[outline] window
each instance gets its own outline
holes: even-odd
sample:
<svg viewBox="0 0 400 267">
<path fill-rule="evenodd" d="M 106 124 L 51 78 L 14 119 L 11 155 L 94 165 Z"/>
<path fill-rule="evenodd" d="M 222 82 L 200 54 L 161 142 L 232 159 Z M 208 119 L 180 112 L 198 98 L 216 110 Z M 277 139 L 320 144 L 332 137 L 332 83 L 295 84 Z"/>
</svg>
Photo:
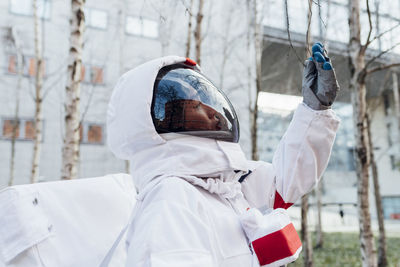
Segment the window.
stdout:
<svg viewBox="0 0 400 267">
<path fill-rule="evenodd" d="M 12 138 L 14 127 L 18 127 L 16 129 L 16 136 L 18 139 L 19 135 L 19 124 L 15 125 L 16 123 L 16 121 L 14 120 L 3 120 L 3 125 L 2 136 L 6 138 Z"/>
<path fill-rule="evenodd" d="M 382 197 L 382 201 L 384 213 L 384 217 L 387 219 L 393 219 L 400 220 L 400 196 L 389 196 L 387 197 Z"/>
<path fill-rule="evenodd" d="M 36 61 L 34 57 L 25 57 L 24 60 L 23 65 L 24 63 L 23 70 L 23 74 L 26 76 L 34 77 L 36 74 Z M 18 68 L 17 63 L 17 59 L 16 55 L 8 55 L 8 57 L 7 72 L 11 74 L 17 74 Z M 43 71 L 43 77 L 45 74 L 45 62 L 44 60 L 42 65 Z"/>
<path fill-rule="evenodd" d="M 6 118 L 1 120 L 2 127 L 2 132 L 1 137 L 4 139 L 11 139 L 13 135 L 13 131 L 16 123 L 17 123 L 16 128 L 16 139 L 19 140 L 33 140 L 34 138 L 35 133 L 34 124 L 34 119 L 21 119 L 17 122 L 13 119 L 8 119 Z"/>
<path fill-rule="evenodd" d="M 95 84 L 102 84 L 104 83 L 103 78 L 103 69 L 102 67 L 85 64 L 86 65 L 82 65 L 81 76 L 82 78 L 80 79 L 84 82 Z"/>
<path fill-rule="evenodd" d="M 85 22 L 86 26 L 101 29 L 105 29 L 107 28 L 108 20 L 108 16 L 107 12 L 102 10 L 91 8 L 85 8 Z"/>
<path fill-rule="evenodd" d="M 125 31 L 129 34 L 141 36 L 151 38 L 157 38 L 158 36 L 158 24 L 156 21 L 147 19 L 143 19 L 141 18 L 128 16 L 126 20 Z"/>
<path fill-rule="evenodd" d="M 103 136 L 103 125 L 96 123 L 82 123 L 80 129 L 80 141 L 81 143 L 92 144 L 102 144 L 104 143 Z"/>
<path fill-rule="evenodd" d="M 25 139 L 34 139 L 35 131 L 34 125 L 34 121 L 32 120 L 30 121 L 25 121 Z"/>
<path fill-rule="evenodd" d="M 10 12 L 19 15 L 23 15 L 32 16 L 33 14 L 33 1 L 31 0 L 10 0 Z M 47 19 L 50 18 L 50 0 L 37 0 L 38 12 L 39 17 Z"/>
</svg>

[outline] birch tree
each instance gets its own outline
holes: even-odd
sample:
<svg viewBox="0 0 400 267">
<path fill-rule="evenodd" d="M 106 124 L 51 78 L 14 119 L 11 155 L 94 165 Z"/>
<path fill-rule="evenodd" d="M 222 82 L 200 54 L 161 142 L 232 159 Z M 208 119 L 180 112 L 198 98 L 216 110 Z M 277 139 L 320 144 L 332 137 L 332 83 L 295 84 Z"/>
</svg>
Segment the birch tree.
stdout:
<svg viewBox="0 0 400 267">
<path fill-rule="evenodd" d="M 188 17 L 188 28 L 187 37 L 186 48 L 186 52 L 185 54 L 186 58 L 190 58 L 191 45 L 192 29 L 193 6 L 194 0 L 190 0 L 190 5 L 187 9 Z"/>
<path fill-rule="evenodd" d="M 258 101 L 259 95 L 261 91 L 261 83 L 262 75 L 261 68 L 262 46 L 262 38 L 263 38 L 261 30 L 262 28 L 262 14 L 260 15 L 258 11 L 259 5 L 258 0 L 253 0 L 252 12 L 253 14 L 253 35 L 255 55 L 256 89 L 253 106 L 251 110 L 251 145 L 252 150 L 251 151 L 253 160 L 259 160 L 257 139 L 258 135 L 257 133 L 258 129 L 257 123 L 258 113 Z"/>
<path fill-rule="evenodd" d="M 374 191 L 374 196 L 376 209 L 376 213 L 378 221 L 378 227 L 379 231 L 378 240 L 378 266 L 383 267 L 387 266 L 387 253 L 386 237 L 384 221 L 383 208 L 380 190 L 379 180 L 378 173 L 378 169 L 374 153 L 374 149 L 372 140 L 371 127 L 371 122 L 370 117 L 367 113 L 367 120 L 369 139 L 369 146 L 371 165 L 372 178 Z M 380 23 L 379 8 L 380 6 L 379 1 L 375 1 L 375 25 L 376 33 L 379 37 L 380 31 Z M 380 38 L 378 38 L 378 47 L 381 52 L 382 46 Z M 370 110 L 369 114 L 372 114 Z"/>
<path fill-rule="evenodd" d="M 371 226 L 371 220 L 369 208 L 369 170 L 371 162 L 371 139 L 368 129 L 368 120 L 366 94 L 366 86 L 365 79 L 368 72 L 365 57 L 366 51 L 371 41 L 372 24 L 371 19 L 368 0 L 367 1 L 367 10 L 369 17 L 369 30 L 366 43 L 362 45 L 361 41 L 360 6 L 359 0 L 349 0 L 349 22 L 350 34 L 349 49 L 351 77 L 349 86 L 352 94 L 353 116 L 355 134 L 356 146 L 355 150 L 357 170 L 357 181 L 358 209 L 360 237 L 361 260 L 363 266 L 377 266 L 376 253 Z"/>
<path fill-rule="evenodd" d="M 70 42 L 67 77 L 65 108 L 65 134 L 62 152 L 62 170 L 61 179 L 73 179 L 77 177 L 79 156 L 79 139 L 80 113 L 79 109 L 80 99 L 80 86 L 82 63 L 83 35 L 85 27 L 84 22 L 85 21 L 83 7 L 84 9 L 85 0 L 71 0 L 70 34 Z"/>
<path fill-rule="evenodd" d="M 41 150 L 43 122 L 42 107 L 43 98 L 42 97 L 43 75 L 43 68 L 42 45 L 42 40 L 41 35 L 39 31 L 39 23 L 38 4 L 37 0 L 33 0 L 34 36 L 35 58 L 36 67 L 35 80 L 35 104 L 34 127 L 34 144 L 32 162 L 32 167 L 30 183 L 35 183 L 38 181 L 39 173 L 39 167 Z"/>
<path fill-rule="evenodd" d="M 11 146 L 10 169 L 10 175 L 9 179 L 8 186 L 12 186 L 14 182 L 15 158 L 15 147 L 19 125 L 19 114 L 20 96 L 21 86 L 23 75 L 23 66 L 24 66 L 22 49 L 18 33 L 15 27 L 12 27 L 10 33 L 11 31 L 11 40 L 14 45 L 16 52 L 17 79 L 17 82 L 15 94 L 16 95 L 15 100 L 15 107 L 13 124 L 11 140 Z"/>
<path fill-rule="evenodd" d="M 350 37 L 349 48 L 351 77 L 349 86 L 352 94 L 353 116 L 356 146 L 355 150 L 357 170 L 358 216 L 359 216 L 360 238 L 361 258 L 363 266 L 376 266 L 376 251 L 374 246 L 369 207 L 369 197 L 368 193 L 369 187 L 369 166 L 370 168 L 369 138 L 367 116 L 366 86 L 365 81 L 365 74 L 363 71 L 365 67 L 365 54 L 367 46 L 361 44 L 360 5 L 359 0 L 350 0 L 349 5 L 349 17 Z"/>
<path fill-rule="evenodd" d="M 317 211 L 316 237 L 316 243 L 315 248 L 322 248 L 324 242 L 322 224 L 322 194 L 324 179 L 322 178 L 315 188 L 315 192 Z M 317 5 L 318 3 L 319 26 L 319 35 L 322 39 L 324 44 L 326 48 L 328 47 L 327 40 L 327 35 L 330 17 L 330 12 L 331 0 L 327 0 L 326 7 L 326 16 L 323 24 L 322 17 L 321 2 L 322 1 L 318 0 Z M 323 32 L 323 26 L 326 27 Z"/>
<path fill-rule="evenodd" d="M 371 38 L 372 26 L 371 14 L 368 0 L 366 2 L 369 25 L 368 35 L 364 44 L 361 43 L 360 0 L 349 0 L 349 26 L 350 30 L 349 53 L 349 61 L 351 76 L 349 87 L 351 91 L 353 110 L 353 120 L 355 132 L 355 138 L 356 144 L 355 151 L 357 171 L 357 195 L 360 238 L 360 245 L 362 266 L 377 266 L 376 251 L 374 244 L 373 235 L 371 227 L 371 218 L 369 208 L 369 171 L 371 164 L 371 151 L 372 143 L 370 139 L 371 137 L 368 130 L 368 119 L 366 95 L 366 76 L 374 72 L 386 69 L 400 65 L 400 63 L 395 63 L 377 66 L 378 67 L 369 67 L 377 59 L 398 45 L 398 44 L 387 50 L 381 51 L 366 62 L 365 56 L 368 47 L 373 41 L 379 39 L 384 34 L 393 29 L 392 28 Z"/>
<path fill-rule="evenodd" d="M 395 72 L 392 73 L 393 87 L 393 91 L 394 109 L 395 109 L 394 113 L 397 120 L 397 127 L 398 132 L 397 136 L 398 150 L 398 151 L 396 152 L 400 154 L 400 98 L 399 93 L 398 78 L 398 74 Z"/>
<path fill-rule="evenodd" d="M 379 181 L 377 164 L 375 158 L 372 139 L 371 130 L 371 121 L 367 113 L 367 122 L 369 138 L 369 146 L 371 165 L 372 174 L 376 209 L 377 213 L 378 225 L 379 230 L 378 245 L 378 266 L 383 267 L 387 266 L 386 239 L 383 210 L 382 202 L 381 198 Z"/>
<path fill-rule="evenodd" d="M 322 220 L 321 215 L 322 217 L 322 184 L 323 178 L 322 178 L 315 188 L 315 192 L 317 205 L 317 215 L 316 234 L 316 243 L 315 248 L 322 248 L 323 246 L 323 239 Z"/>
<path fill-rule="evenodd" d="M 201 65 L 201 52 L 202 38 L 203 40 L 202 33 L 202 21 L 204 16 L 203 13 L 204 0 L 197 0 L 199 1 L 198 12 L 196 16 L 196 27 L 194 32 L 195 44 L 195 55 L 196 59 L 195 59 L 198 64 Z"/>
<path fill-rule="evenodd" d="M 301 202 L 301 234 L 303 245 L 304 251 L 303 249 L 304 266 L 309 267 L 313 267 L 312 252 L 312 244 L 309 231 L 308 230 L 308 220 L 309 198 L 309 194 L 307 194 L 302 197 Z M 305 47 L 306 57 L 308 58 L 312 55 L 310 46 L 311 44 L 311 31 L 312 9 L 312 0 L 308 0 L 307 24 L 306 39 Z"/>
</svg>

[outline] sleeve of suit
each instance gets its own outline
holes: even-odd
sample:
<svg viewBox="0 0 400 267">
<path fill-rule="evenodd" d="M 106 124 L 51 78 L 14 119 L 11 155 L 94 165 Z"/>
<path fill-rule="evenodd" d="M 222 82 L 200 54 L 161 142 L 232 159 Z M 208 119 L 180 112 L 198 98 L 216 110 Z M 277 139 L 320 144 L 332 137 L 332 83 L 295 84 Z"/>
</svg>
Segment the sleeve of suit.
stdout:
<svg viewBox="0 0 400 267">
<path fill-rule="evenodd" d="M 246 198 L 252 206 L 258 207 L 275 208 L 288 208 L 301 197 L 305 194 L 311 191 L 313 187 L 317 184 L 328 164 L 332 148 L 340 120 L 331 109 L 316 111 L 302 103 L 297 108 L 286 132 L 282 138 L 274 155 L 272 164 L 264 162 L 252 162 L 253 168 L 251 175 L 242 183 L 242 190 Z"/>
</svg>

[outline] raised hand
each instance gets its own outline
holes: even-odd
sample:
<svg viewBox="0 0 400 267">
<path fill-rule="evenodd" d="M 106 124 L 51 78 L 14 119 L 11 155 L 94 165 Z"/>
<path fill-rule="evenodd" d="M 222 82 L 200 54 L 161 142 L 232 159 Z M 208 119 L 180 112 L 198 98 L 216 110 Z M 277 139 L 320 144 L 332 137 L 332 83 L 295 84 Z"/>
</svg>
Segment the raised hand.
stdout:
<svg viewBox="0 0 400 267">
<path fill-rule="evenodd" d="M 312 50 L 312 56 L 305 63 L 305 67 L 303 73 L 302 91 L 303 95 L 303 102 L 311 108 L 315 110 L 320 110 L 329 109 L 334 101 L 338 90 L 339 90 L 339 86 L 337 82 L 336 75 L 326 51 L 321 43 L 318 42 L 313 45 Z"/>
</svg>

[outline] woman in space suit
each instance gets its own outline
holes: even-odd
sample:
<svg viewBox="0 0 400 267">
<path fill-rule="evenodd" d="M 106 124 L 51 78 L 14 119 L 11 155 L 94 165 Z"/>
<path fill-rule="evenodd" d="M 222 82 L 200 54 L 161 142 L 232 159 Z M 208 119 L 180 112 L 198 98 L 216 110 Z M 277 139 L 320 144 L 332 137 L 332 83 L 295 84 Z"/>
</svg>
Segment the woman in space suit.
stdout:
<svg viewBox="0 0 400 267">
<path fill-rule="evenodd" d="M 318 43 L 313 46 L 313 56 L 305 62 L 303 77 L 303 101 L 296 110 L 292 120 L 275 153 L 272 163 L 247 160 L 239 144 L 239 123 L 234 108 L 228 99 L 201 71 L 198 65 L 191 60 L 176 56 L 163 57 L 146 63 L 128 72 L 121 77 L 113 93 L 109 106 L 107 122 L 107 135 L 109 147 L 117 157 L 130 161 L 130 171 L 138 192 L 137 202 L 127 236 L 128 250 L 127 266 L 175 267 L 180 266 L 241 266 L 281 265 L 296 259 L 302 247 L 293 228 L 282 222 L 288 218 L 284 210 L 315 186 L 327 166 L 339 122 L 334 112 L 330 107 L 335 99 L 338 86 L 333 68 L 322 45 Z"/>
</svg>

